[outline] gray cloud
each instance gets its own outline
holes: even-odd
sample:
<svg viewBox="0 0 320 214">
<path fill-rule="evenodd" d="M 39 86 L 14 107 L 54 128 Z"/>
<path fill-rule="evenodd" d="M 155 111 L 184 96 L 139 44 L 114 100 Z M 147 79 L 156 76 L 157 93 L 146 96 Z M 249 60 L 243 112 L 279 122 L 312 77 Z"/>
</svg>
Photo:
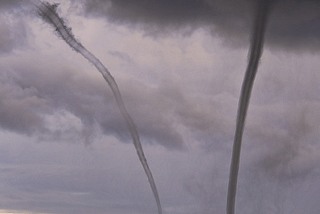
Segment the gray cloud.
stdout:
<svg viewBox="0 0 320 214">
<path fill-rule="evenodd" d="M 0 10 L 7 11 L 13 10 L 17 8 L 18 7 L 22 6 L 23 3 L 27 3 L 27 0 L 2 0 L 0 3 Z"/>
<path fill-rule="evenodd" d="M 195 29 L 204 27 L 209 30 L 212 34 L 220 37 L 228 46 L 241 46 L 248 44 L 253 14 L 254 0 L 227 1 L 215 0 L 195 0 L 151 1 L 135 0 L 131 1 L 125 0 L 96 0 L 92 1 L 82 0 L 73 0 L 73 2 L 82 5 L 84 13 L 89 16 L 102 17 L 113 23 L 122 24 L 144 30 L 146 34 L 157 36 L 170 34 L 175 32 L 190 33 Z M 303 1 L 297 0 L 277 0 L 270 18 L 266 34 L 266 44 L 274 48 L 303 51 L 307 50 L 314 52 L 319 50 L 320 44 L 319 16 L 320 4 L 318 1 L 308 0 Z M 1 38 L 0 43 L 0 48 L 1 52 L 10 52 L 14 46 L 21 44 L 25 39 L 25 32 L 24 25 L 20 23 L 13 26 L 9 25 L 4 19 L 0 23 Z M 0 1 L 1 8 L 4 12 L 21 18 L 21 13 L 26 11 L 24 6 L 31 2 L 20 0 L 12 1 Z"/>
<path fill-rule="evenodd" d="M 147 34 L 159 35 L 180 30 L 187 32 L 192 32 L 192 29 L 203 27 L 210 29 L 212 33 L 219 36 L 223 39 L 236 46 L 242 46 L 244 41 L 248 41 L 249 32 L 252 26 L 253 10 L 255 1 L 251 0 L 229 1 L 213 0 L 179 0 L 151 1 L 135 0 L 131 1 L 127 0 L 100 0 L 90 1 L 82 0 L 84 7 L 84 11 L 88 15 L 104 17 L 110 21 L 119 24 L 124 24 L 144 29 Z M 303 1 L 299 0 L 278 0 L 275 5 L 271 15 L 266 38 L 266 43 L 274 47 L 287 48 L 292 50 L 297 49 L 317 51 L 320 46 L 319 14 L 320 4 L 318 1 L 310 0 Z"/>
<path fill-rule="evenodd" d="M 137 0 L 133 1 L 123 0 L 118 1 L 108 0 L 99 0 L 95 1 L 83 1 L 86 14 L 96 16 L 101 16 L 106 18 L 110 21 L 120 24 L 124 24 L 144 29 L 147 34 L 152 34 L 153 36 L 162 35 L 179 30 L 181 30 L 185 33 L 190 33 L 194 29 L 205 26 L 223 30 L 212 31 L 218 33 L 226 34 L 227 37 L 231 36 L 233 30 L 237 29 L 238 35 L 246 32 L 251 26 L 245 22 L 251 16 L 245 13 L 250 13 L 251 5 L 247 0 L 241 0 L 238 4 L 233 4 L 228 1 L 209 1 L 203 0 L 199 1 L 193 0 L 177 0 L 171 1 L 167 0 L 163 1 L 149 1 Z M 234 19 L 239 19 L 235 23 Z"/>
<path fill-rule="evenodd" d="M 91 142 L 98 130 L 107 135 L 112 135 L 124 142 L 130 142 L 130 135 L 120 114 L 115 105 L 115 101 L 111 92 L 103 82 L 85 74 L 79 67 L 72 65 L 60 57 L 43 56 L 30 52 L 28 57 L 20 58 L 13 58 L 8 61 L 7 66 L 2 66 L 0 88 L 1 92 L 1 115 L 0 126 L 5 129 L 29 135 L 39 135 L 39 140 L 54 140 Z M 175 81 L 167 81 L 156 87 L 150 87 L 143 83 L 131 80 L 121 80 L 124 101 L 128 107 L 128 111 L 133 115 L 138 127 L 143 142 L 162 145 L 169 149 L 185 149 L 184 138 L 181 133 L 187 132 L 195 140 L 202 142 L 205 150 L 209 151 L 215 147 L 212 141 L 221 142 L 231 140 L 234 120 L 234 115 L 227 112 L 235 112 L 233 108 L 237 100 L 229 95 L 218 94 L 215 98 L 210 98 L 215 104 L 210 104 L 206 97 L 195 97 L 191 99 Z M 31 64 L 37 58 L 43 64 Z"/>
<path fill-rule="evenodd" d="M 273 108 L 268 109 L 269 113 L 273 112 L 280 115 L 277 117 L 280 124 L 274 127 L 275 121 L 260 128 L 256 128 L 250 127 L 248 134 L 253 139 L 259 141 L 262 147 L 266 147 L 263 155 L 259 157 L 260 160 L 256 162 L 258 166 L 257 167 L 267 175 L 272 176 L 280 180 L 289 181 L 297 179 L 302 179 L 314 170 L 317 161 L 315 152 L 316 145 L 315 143 L 320 139 L 314 138 L 319 131 L 320 123 L 320 117 L 316 113 L 319 108 L 319 102 L 309 101 L 304 100 L 293 107 L 286 106 L 281 108 L 284 111 L 277 112 L 277 110 Z"/>
<path fill-rule="evenodd" d="M 0 87 L 1 93 L 0 118 L 0 126 L 5 129 L 14 131 L 30 135 L 36 134 L 45 134 L 40 138 L 56 139 L 73 138 L 77 140 L 81 139 L 89 142 L 94 132 L 96 124 L 103 133 L 113 135 L 119 138 L 125 142 L 129 142 L 131 138 L 123 120 L 115 105 L 115 101 L 110 90 L 104 86 L 103 81 L 94 80 L 88 76 L 79 74 L 75 67 L 71 67 L 59 61 L 59 65 L 54 63 L 51 68 L 35 66 L 30 65 L 25 59 L 17 59 L 10 69 L 2 68 Z M 156 90 L 147 90 L 146 86 L 141 83 L 141 88 L 133 87 L 127 88 L 123 86 L 123 96 L 125 101 L 128 105 L 131 112 L 135 115 L 141 136 L 143 140 L 151 143 L 159 143 L 167 148 L 176 149 L 183 149 L 183 140 L 180 134 L 173 128 L 173 124 L 169 114 L 164 110 L 173 107 L 175 99 L 165 97 L 162 93 L 169 93 Z M 78 130 L 72 127 L 58 128 L 49 128 L 53 125 L 54 127 L 58 124 L 48 125 L 51 123 L 45 118 L 59 116 L 59 113 L 61 118 L 69 116 L 71 120 L 80 120 Z M 169 99 L 168 104 L 162 106 L 163 99 Z M 42 72 L 48 70 L 55 70 L 55 72 Z M 63 123 L 63 121 L 50 121 L 53 122 Z M 53 63 L 57 60 L 53 58 Z M 153 113 L 156 109 L 157 114 Z M 43 58 L 42 61 L 48 59 Z"/>
<path fill-rule="evenodd" d="M 23 88 L 18 85 L 13 79 L 13 75 L 8 72 L 2 70 L 1 75 L 1 88 L 0 86 L 1 94 L 1 106 L 0 104 L 1 112 L 0 110 L 1 125 L 4 129 L 15 130 L 23 133 L 30 134 L 37 129 L 41 129 L 42 125 L 42 121 L 40 117 L 36 114 L 35 110 L 41 112 L 45 111 L 46 100 L 38 96 L 39 94 L 36 88 L 32 87 L 27 87 Z"/>
<path fill-rule="evenodd" d="M 0 16 L 0 54 L 7 54 L 17 47 L 19 47 L 26 44 L 27 42 L 27 30 L 26 25 L 21 17 L 17 16 L 15 15 L 17 14 L 11 14 L 7 12 L 3 12 Z"/>
</svg>

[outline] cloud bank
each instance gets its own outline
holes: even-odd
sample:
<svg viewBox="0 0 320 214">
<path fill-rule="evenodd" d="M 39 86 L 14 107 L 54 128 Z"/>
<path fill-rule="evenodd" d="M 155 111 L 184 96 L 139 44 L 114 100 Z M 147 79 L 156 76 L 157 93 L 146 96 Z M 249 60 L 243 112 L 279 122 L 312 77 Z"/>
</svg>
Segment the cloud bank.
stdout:
<svg viewBox="0 0 320 214">
<path fill-rule="evenodd" d="M 157 36 L 179 30 L 183 31 L 187 33 L 195 29 L 204 27 L 210 29 L 213 35 L 217 35 L 221 38 L 225 40 L 227 45 L 241 46 L 248 41 L 248 37 L 252 25 L 255 5 L 257 1 L 251 0 L 244 0 L 236 1 L 228 0 L 224 1 L 218 0 L 179 0 L 151 1 L 135 0 L 131 1 L 127 0 L 99 0 L 91 1 L 79 0 L 83 5 L 84 13 L 90 16 L 106 18 L 108 21 L 143 29 L 149 34 Z M 298 0 L 277 0 L 270 18 L 269 26 L 266 34 L 266 44 L 276 48 L 281 48 L 293 50 L 301 50 L 318 51 L 320 47 L 319 14 L 320 4 L 318 1 L 308 0 L 304 1 Z"/>
</svg>

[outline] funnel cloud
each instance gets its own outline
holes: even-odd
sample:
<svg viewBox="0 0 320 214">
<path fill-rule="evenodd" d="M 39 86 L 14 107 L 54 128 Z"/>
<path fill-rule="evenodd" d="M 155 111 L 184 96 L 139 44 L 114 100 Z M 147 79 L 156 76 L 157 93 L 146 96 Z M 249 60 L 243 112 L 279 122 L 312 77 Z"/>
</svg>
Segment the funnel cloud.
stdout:
<svg viewBox="0 0 320 214">
<path fill-rule="evenodd" d="M 257 12 L 253 29 L 252 34 L 250 50 L 248 66 L 247 67 L 242 85 L 241 93 L 239 101 L 235 134 L 232 155 L 231 165 L 230 170 L 228 190 L 227 203 L 227 214 L 234 214 L 235 210 L 235 203 L 237 183 L 240 160 L 240 156 L 242 139 L 246 116 L 249 104 L 250 97 L 254 81 L 257 71 L 260 58 L 262 53 L 264 40 L 264 36 L 268 17 L 270 8 L 272 3 L 268 0 L 260 0 L 257 4 Z"/>
<path fill-rule="evenodd" d="M 125 120 L 128 127 L 130 131 L 132 139 L 138 155 L 140 161 L 148 178 L 149 182 L 157 204 L 158 209 L 158 213 L 161 214 L 162 212 L 160 200 L 153 176 L 149 167 L 143 151 L 138 132 L 136 126 L 131 117 L 127 111 L 124 104 L 118 87 L 114 79 L 110 73 L 100 61 L 79 42 L 75 38 L 71 31 L 71 29 L 66 26 L 62 18 L 57 14 L 56 9 L 59 4 L 51 4 L 47 2 L 35 2 L 35 5 L 38 9 L 39 15 L 56 29 L 56 31 L 67 44 L 74 50 L 79 53 L 95 66 L 109 85 L 116 99 L 117 104 L 120 111 Z"/>
</svg>

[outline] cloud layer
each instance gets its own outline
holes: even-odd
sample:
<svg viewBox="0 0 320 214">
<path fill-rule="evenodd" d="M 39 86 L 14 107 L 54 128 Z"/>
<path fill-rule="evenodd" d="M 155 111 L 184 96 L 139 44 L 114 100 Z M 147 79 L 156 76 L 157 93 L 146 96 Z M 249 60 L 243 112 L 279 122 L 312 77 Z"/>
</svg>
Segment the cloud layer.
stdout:
<svg viewBox="0 0 320 214">
<path fill-rule="evenodd" d="M 203 27 L 210 29 L 213 35 L 217 35 L 226 41 L 228 45 L 242 46 L 244 41 L 248 41 L 248 37 L 252 24 L 252 20 L 254 13 L 255 1 L 251 0 L 242 0 L 238 1 L 202 0 L 144 1 L 142 0 L 136 0 L 132 1 L 124 0 L 115 1 L 111 0 L 102 0 L 88 1 L 82 0 L 84 7 L 84 12 L 88 15 L 99 17 L 103 17 L 112 22 L 144 29 L 147 33 L 156 36 L 173 32 L 179 30 L 183 32 L 189 32 L 195 29 Z M 270 19 L 266 39 L 267 44 L 280 48 L 291 49 L 318 51 L 320 46 L 319 39 L 319 15 L 320 3 L 312 0 L 303 1 L 297 0 L 276 0 Z"/>
</svg>

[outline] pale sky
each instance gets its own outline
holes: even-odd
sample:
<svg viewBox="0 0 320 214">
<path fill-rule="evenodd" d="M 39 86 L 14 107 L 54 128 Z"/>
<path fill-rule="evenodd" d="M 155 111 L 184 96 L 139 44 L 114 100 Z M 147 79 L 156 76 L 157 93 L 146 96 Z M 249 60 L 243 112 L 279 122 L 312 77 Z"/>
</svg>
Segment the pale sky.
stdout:
<svg viewBox="0 0 320 214">
<path fill-rule="evenodd" d="M 127 108 L 137 126 L 144 151 L 157 186 L 164 214 L 216 214 L 225 213 L 228 180 L 238 101 L 242 82 L 247 63 L 253 12 L 252 0 L 231 1 L 211 0 L 172 0 L 154 1 L 132 0 L 55 0 L 60 4 L 57 10 L 72 30 L 76 38 L 107 67 L 117 82 Z M 55 33 L 53 28 L 38 16 L 35 9 L 29 1 L 15 0 L 0 0 L 0 213 L 39 214 L 148 214 L 157 213 L 157 207 L 145 174 L 137 156 L 126 124 L 118 109 L 111 90 L 94 66 L 72 49 Z M 271 13 L 266 33 L 266 43 L 253 89 L 243 139 L 236 206 L 236 214 L 276 213 L 287 214 L 311 214 L 320 213 L 319 195 L 320 189 L 320 25 L 320 2 L 309 0 L 278 0 Z"/>
</svg>

